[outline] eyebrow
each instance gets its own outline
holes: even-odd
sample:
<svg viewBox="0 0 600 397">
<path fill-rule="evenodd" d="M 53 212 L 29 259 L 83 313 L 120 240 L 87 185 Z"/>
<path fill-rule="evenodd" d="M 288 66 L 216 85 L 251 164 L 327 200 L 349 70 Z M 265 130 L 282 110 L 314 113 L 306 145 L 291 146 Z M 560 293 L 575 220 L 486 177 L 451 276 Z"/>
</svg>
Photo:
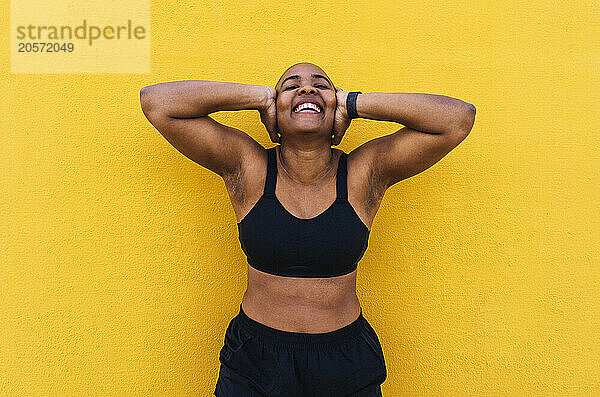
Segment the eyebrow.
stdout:
<svg viewBox="0 0 600 397">
<path fill-rule="evenodd" d="M 331 85 L 333 85 L 328 78 L 322 75 L 318 74 L 311 74 L 312 78 L 320 78 L 324 79 Z M 298 79 L 302 78 L 298 75 L 292 75 L 283 80 L 283 82 L 281 83 L 281 87 L 288 79 Z"/>
</svg>

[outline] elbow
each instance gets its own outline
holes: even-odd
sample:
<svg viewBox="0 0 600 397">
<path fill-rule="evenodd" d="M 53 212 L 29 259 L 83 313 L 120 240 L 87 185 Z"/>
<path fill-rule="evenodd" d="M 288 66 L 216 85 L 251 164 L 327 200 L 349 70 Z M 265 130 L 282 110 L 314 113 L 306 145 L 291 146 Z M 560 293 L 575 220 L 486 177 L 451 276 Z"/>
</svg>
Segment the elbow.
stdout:
<svg viewBox="0 0 600 397">
<path fill-rule="evenodd" d="M 468 129 L 469 133 L 474 125 L 476 113 L 476 108 L 473 104 L 467 103 L 466 102 L 467 107 L 465 119 L 466 119 L 465 124 L 465 125 Z"/>
<path fill-rule="evenodd" d="M 140 105 L 142 110 L 146 115 L 153 107 L 153 96 L 151 92 L 152 91 L 151 86 L 145 86 L 140 89 Z"/>
<path fill-rule="evenodd" d="M 456 133 L 461 135 L 465 137 L 469 134 L 473 127 L 475 120 L 476 113 L 476 109 L 474 105 L 465 102 L 465 106 L 463 108 L 460 112 L 460 116 L 457 119 L 454 129 Z"/>
<path fill-rule="evenodd" d="M 466 113 L 467 113 L 474 119 L 476 112 L 476 108 L 473 104 L 465 102 L 466 108 Z"/>
<path fill-rule="evenodd" d="M 139 92 L 140 98 L 140 102 L 147 100 L 150 94 L 151 88 L 153 86 L 145 86 L 141 88 Z"/>
</svg>

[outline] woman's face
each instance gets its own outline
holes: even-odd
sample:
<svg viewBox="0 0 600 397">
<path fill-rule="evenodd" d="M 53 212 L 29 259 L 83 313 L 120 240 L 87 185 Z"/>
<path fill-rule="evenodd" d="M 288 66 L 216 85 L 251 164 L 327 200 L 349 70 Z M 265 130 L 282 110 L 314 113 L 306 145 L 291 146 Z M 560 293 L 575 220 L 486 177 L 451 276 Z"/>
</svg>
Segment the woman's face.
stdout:
<svg viewBox="0 0 600 397">
<path fill-rule="evenodd" d="M 322 137 L 329 143 L 333 130 L 335 111 L 337 105 L 335 89 L 327 75 L 318 67 L 312 64 L 303 63 L 295 65 L 286 71 L 280 79 L 275 88 L 277 92 L 276 106 L 277 110 L 277 126 L 282 137 L 295 137 L 304 138 L 301 136 L 311 134 L 315 137 Z M 317 105 L 318 111 L 312 108 L 297 110 L 298 105 L 307 100 Z"/>
</svg>

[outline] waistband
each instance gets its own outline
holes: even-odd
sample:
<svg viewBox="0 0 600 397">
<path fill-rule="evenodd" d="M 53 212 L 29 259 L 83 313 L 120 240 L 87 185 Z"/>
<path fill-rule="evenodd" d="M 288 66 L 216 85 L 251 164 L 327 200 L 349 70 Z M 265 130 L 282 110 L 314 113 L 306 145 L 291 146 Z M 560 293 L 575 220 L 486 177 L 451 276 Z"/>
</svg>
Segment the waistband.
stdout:
<svg viewBox="0 0 600 397">
<path fill-rule="evenodd" d="M 303 333 L 280 330 L 273 328 L 249 318 L 243 310 L 240 303 L 240 311 L 236 318 L 240 326 L 244 328 L 251 333 L 263 338 L 271 343 L 288 344 L 318 345 L 316 344 L 329 345 L 346 341 L 358 336 L 365 325 L 366 320 L 363 315 L 361 306 L 359 317 L 351 323 L 343 327 L 333 331 L 322 333 Z"/>
</svg>

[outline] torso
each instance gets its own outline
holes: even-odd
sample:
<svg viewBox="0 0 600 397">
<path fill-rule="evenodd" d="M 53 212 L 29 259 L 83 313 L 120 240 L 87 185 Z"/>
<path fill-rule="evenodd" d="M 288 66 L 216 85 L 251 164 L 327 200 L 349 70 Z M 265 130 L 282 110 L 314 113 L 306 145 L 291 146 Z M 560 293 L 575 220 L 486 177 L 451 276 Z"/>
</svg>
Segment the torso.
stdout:
<svg viewBox="0 0 600 397">
<path fill-rule="evenodd" d="M 326 278 L 306 278 L 277 276 L 260 271 L 247 264 L 248 276 L 247 288 L 242 300 L 242 308 L 249 317 L 270 327 L 291 332 L 318 333 L 333 331 L 353 322 L 360 315 L 360 305 L 356 292 L 356 270 L 346 275 Z M 333 148 L 335 164 L 318 187 L 309 189 L 296 185 L 282 172 L 277 173 L 276 196 L 287 211 L 299 218 L 313 218 L 321 213 L 333 203 L 336 197 L 336 175 L 338 160 L 343 151 Z M 370 165 L 360 154 L 353 152 L 348 155 L 347 168 L 348 201 L 364 224 L 370 229 L 384 194 L 385 190 L 373 175 Z M 263 149 L 234 177 L 224 178 L 237 222 L 241 221 L 262 196 L 266 178 L 267 160 L 267 150 Z M 281 172 L 282 168 L 277 150 L 277 167 Z"/>
</svg>

